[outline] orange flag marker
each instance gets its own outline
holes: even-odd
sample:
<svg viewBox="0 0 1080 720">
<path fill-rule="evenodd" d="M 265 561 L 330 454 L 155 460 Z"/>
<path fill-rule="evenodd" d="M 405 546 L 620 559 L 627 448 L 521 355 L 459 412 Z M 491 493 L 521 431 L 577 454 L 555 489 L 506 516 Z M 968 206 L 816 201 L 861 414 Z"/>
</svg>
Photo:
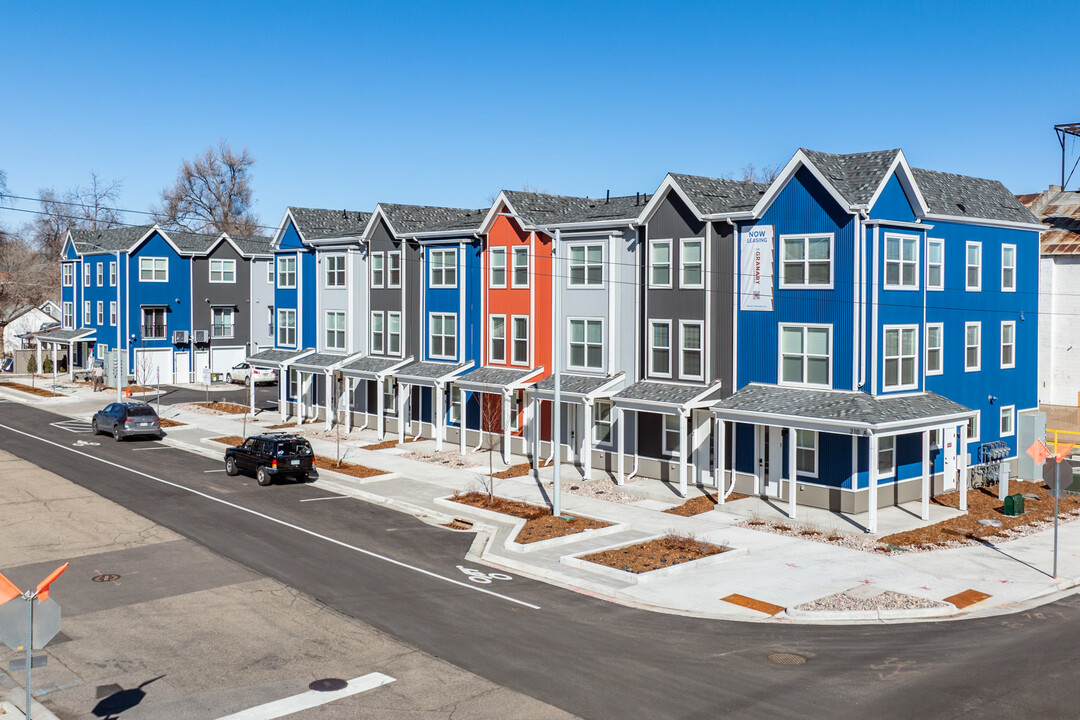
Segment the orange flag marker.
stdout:
<svg viewBox="0 0 1080 720">
<path fill-rule="evenodd" d="M 41 601 L 47 600 L 49 596 L 49 586 L 69 567 L 69 563 L 65 563 L 54 571 L 36 587 L 37 598 Z"/>
<path fill-rule="evenodd" d="M 1057 462 L 1060 462 L 1066 458 L 1071 450 L 1072 450 L 1075 445 L 1069 444 L 1067 445 L 1059 445 L 1056 454 Z"/>
<path fill-rule="evenodd" d="M 12 599 L 21 595 L 22 595 L 22 591 L 17 588 L 13 583 L 0 573 L 0 604 L 3 604 Z"/>
<path fill-rule="evenodd" d="M 1026 453 L 1035 461 L 1036 465 L 1041 465 L 1045 460 L 1053 455 L 1048 449 L 1043 442 L 1036 440 L 1031 446 L 1026 449 Z"/>
</svg>

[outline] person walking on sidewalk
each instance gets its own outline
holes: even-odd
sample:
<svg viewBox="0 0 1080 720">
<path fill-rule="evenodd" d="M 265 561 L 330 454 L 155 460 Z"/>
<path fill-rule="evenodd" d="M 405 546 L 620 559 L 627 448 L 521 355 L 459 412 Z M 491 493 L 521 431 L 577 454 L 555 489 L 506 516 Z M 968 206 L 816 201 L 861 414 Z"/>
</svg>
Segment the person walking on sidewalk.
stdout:
<svg viewBox="0 0 1080 720">
<path fill-rule="evenodd" d="M 96 364 L 92 372 L 93 391 L 96 392 L 104 390 L 104 372 L 102 364 Z"/>
</svg>

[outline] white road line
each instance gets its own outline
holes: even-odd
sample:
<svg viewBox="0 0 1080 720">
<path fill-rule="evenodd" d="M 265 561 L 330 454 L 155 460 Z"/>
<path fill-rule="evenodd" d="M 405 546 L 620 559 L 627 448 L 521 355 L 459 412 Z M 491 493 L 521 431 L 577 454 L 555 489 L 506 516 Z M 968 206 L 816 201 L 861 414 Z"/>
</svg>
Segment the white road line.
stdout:
<svg viewBox="0 0 1080 720">
<path fill-rule="evenodd" d="M 335 495 L 337 496 L 332 496 L 311 498 L 301 499 L 300 502 L 307 502 L 325 500 L 347 499 L 346 498 L 350 497 L 345 495 Z"/>
<path fill-rule="evenodd" d="M 539 610 L 540 606 L 448 577 L 344 542 L 254 510 L 176 483 L 131 468 L 57 443 L 6 425 L 0 424 L 0 428 L 53 446 L 81 456 L 151 480 L 164 485 L 170 486 L 269 521 L 336 545 L 451 584 L 477 592 L 495 597 L 532 609 Z"/>
<path fill-rule="evenodd" d="M 218 720 L 270 720 L 317 707 L 330 702 L 363 692 L 394 682 L 395 678 L 376 672 L 349 681 L 344 689 L 326 692 L 310 690 L 290 697 L 268 703 L 219 718 Z"/>
<path fill-rule="evenodd" d="M 133 451 L 143 451 L 156 450 L 160 450 L 173 449 L 169 446 L 160 446 L 158 447 L 134 448 Z"/>
<path fill-rule="evenodd" d="M 224 469 L 216 469 L 214 470 L 207 470 L 203 472 L 205 473 L 222 473 L 227 471 Z"/>
</svg>

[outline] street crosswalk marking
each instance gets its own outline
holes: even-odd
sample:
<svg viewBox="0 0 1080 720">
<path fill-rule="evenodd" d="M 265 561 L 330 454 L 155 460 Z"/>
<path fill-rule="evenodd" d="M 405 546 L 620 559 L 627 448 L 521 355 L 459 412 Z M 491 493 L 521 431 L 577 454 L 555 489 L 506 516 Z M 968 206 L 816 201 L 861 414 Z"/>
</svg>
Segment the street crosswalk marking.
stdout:
<svg viewBox="0 0 1080 720">
<path fill-rule="evenodd" d="M 219 718 L 218 720 L 270 720 L 317 707 L 330 702 L 363 692 L 394 682 L 396 679 L 376 671 L 347 682 L 344 688 L 327 692 L 311 690 L 286 698 L 261 705 Z"/>
<path fill-rule="evenodd" d="M 92 432 L 92 427 L 91 423 L 81 420 L 73 419 L 50 423 L 51 426 L 73 433 L 80 434 L 88 434 Z"/>
</svg>

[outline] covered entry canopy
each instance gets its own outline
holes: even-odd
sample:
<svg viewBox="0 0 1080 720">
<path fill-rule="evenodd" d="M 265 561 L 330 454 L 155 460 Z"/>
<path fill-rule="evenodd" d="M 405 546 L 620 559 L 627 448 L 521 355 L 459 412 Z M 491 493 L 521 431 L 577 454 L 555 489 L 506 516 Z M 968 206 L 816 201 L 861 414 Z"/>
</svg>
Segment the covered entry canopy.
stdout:
<svg viewBox="0 0 1080 720">
<path fill-rule="evenodd" d="M 579 403 L 605 397 L 618 387 L 624 381 L 625 372 L 621 371 L 613 375 L 607 376 L 595 376 L 567 373 L 560 373 L 560 401 Z M 545 400 L 553 400 L 555 376 L 551 375 L 530 387 L 530 392 L 534 398 Z"/>
<path fill-rule="evenodd" d="M 64 345 L 68 347 L 68 369 L 70 377 L 74 378 L 75 368 L 73 346 L 81 343 L 90 344 L 96 343 L 96 330 L 91 328 L 81 328 L 77 329 L 56 329 L 38 333 L 29 334 L 38 341 L 38 365 L 41 366 L 40 352 L 44 344 L 57 345 Z M 83 355 L 85 361 L 89 361 L 89 352 Z"/>
<path fill-rule="evenodd" d="M 246 358 L 246 362 L 254 366 L 264 368 L 280 369 L 284 365 L 288 365 L 298 359 L 314 353 L 315 348 L 305 348 L 301 350 L 277 349 L 268 349 L 260 351 Z"/>
</svg>

